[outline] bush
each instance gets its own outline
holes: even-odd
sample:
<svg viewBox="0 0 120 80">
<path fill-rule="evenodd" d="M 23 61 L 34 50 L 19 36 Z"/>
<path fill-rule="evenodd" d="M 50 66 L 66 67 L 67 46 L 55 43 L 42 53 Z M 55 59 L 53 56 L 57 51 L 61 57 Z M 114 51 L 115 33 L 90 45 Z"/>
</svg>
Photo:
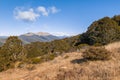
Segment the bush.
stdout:
<svg viewBox="0 0 120 80">
<path fill-rule="evenodd" d="M 87 44 L 81 44 L 77 46 L 79 49 L 85 49 L 89 47 L 89 45 Z"/>
<path fill-rule="evenodd" d="M 101 47 L 90 47 L 90 48 L 85 51 L 84 50 L 82 57 L 83 55 L 83 58 L 90 60 L 109 60 L 111 57 L 111 52 L 107 51 L 105 48 Z"/>
<path fill-rule="evenodd" d="M 44 61 L 40 58 L 33 58 L 32 60 L 32 64 L 35 64 L 43 62 Z"/>
<path fill-rule="evenodd" d="M 95 43 L 93 46 L 98 47 L 103 45 L 99 43 Z"/>
<path fill-rule="evenodd" d="M 47 61 L 52 60 L 57 56 L 54 54 L 48 54 L 47 56 L 46 54 L 46 59 Z"/>
</svg>

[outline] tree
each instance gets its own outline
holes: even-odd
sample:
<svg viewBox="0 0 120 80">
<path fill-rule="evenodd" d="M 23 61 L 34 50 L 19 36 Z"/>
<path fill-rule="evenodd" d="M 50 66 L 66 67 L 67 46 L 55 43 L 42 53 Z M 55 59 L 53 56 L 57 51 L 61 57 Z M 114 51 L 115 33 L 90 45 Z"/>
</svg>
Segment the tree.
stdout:
<svg viewBox="0 0 120 80">
<path fill-rule="evenodd" d="M 25 55 L 25 50 L 22 44 L 22 42 L 19 38 L 18 40 L 18 37 L 14 36 L 10 36 L 6 41 L 6 42 L 1 48 L 1 55 L 6 58 L 6 59 L 14 62 L 18 60 L 23 60 L 21 59 L 25 58 L 26 54 Z"/>
</svg>

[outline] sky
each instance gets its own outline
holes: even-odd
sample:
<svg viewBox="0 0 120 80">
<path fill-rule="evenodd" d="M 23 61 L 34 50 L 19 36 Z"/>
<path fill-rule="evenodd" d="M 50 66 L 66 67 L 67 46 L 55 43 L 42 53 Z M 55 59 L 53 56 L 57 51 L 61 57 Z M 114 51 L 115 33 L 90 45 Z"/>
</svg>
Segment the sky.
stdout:
<svg viewBox="0 0 120 80">
<path fill-rule="evenodd" d="M 115 15 L 119 15 L 120 13 L 120 0 L 0 0 L 0 36 L 7 36 L 14 35 L 18 35 L 30 32 L 36 33 L 39 32 L 46 32 L 57 35 L 75 35 L 80 34 L 86 31 L 88 27 L 89 27 L 91 23 L 101 18 L 108 16 L 108 17 L 112 17 Z"/>
</svg>

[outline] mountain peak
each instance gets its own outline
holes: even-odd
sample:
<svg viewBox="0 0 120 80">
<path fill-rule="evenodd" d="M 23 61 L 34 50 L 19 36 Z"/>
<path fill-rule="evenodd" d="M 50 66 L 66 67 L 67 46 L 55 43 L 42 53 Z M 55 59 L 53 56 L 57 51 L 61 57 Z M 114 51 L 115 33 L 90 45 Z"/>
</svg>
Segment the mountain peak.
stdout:
<svg viewBox="0 0 120 80">
<path fill-rule="evenodd" d="M 31 36 L 36 35 L 34 33 L 30 32 L 27 33 L 22 35 L 28 36 Z"/>
<path fill-rule="evenodd" d="M 31 36 L 35 35 L 42 36 L 47 36 L 52 35 L 46 32 L 41 32 L 35 33 L 29 32 L 25 34 L 22 35 L 27 36 Z"/>
<path fill-rule="evenodd" d="M 39 32 L 35 34 L 41 36 L 45 36 L 52 35 L 46 32 Z"/>
<path fill-rule="evenodd" d="M 23 42 L 27 43 L 39 41 L 42 42 L 47 42 L 52 41 L 57 39 L 61 39 L 58 37 L 53 35 L 46 32 L 42 32 L 34 33 L 30 32 L 25 34 L 19 36 L 19 37 Z"/>
</svg>

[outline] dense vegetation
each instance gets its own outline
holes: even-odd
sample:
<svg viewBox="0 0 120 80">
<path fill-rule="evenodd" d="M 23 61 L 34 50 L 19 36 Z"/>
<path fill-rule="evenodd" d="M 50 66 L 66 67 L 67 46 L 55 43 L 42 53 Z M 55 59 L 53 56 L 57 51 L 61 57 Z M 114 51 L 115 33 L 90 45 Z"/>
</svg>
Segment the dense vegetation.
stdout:
<svg viewBox="0 0 120 80">
<path fill-rule="evenodd" d="M 28 64 L 35 63 L 33 64 L 40 63 L 46 61 L 52 60 L 53 59 L 57 56 L 63 53 L 76 51 L 82 48 L 84 48 L 89 45 L 95 45 L 95 46 L 108 44 L 109 43 L 120 40 L 120 16 L 114 16 L 113 18 L 105 17 L 99 20 L 94 22 L 89 26 L 87 31 L 84 33 L 83 34 L 60 40 L 56 40 L 49 42 L 31 42 L 33 43 L 23 45 L 22 41 L 17 37 L 16 36 L 12 36 L 8 38 L 4 44 L 0 49 L 0 71 L 7 70 L 5 69 L 11 68 L 15 66 L 16 62 L 20 62 L 20 64 L 24 64 L 24 63 Z M 89 49 L 84 56 L 86 58 L 99 59 L 104 59 L 109 57 L 107 53 L 109 53 L 103 49 L 96 49 L 96 48 L 94 49 Z M 92 51 L 96 53 L 92 55 L 91 50 L 94 50 Z M 98 53 L 100 52 L 104 53 L 102 55 Z M 94 55 L 96 56 L 98 57 L 94 57 Z M 90 55 L 87 54 L 91 53 Z M 103 55 L 104 57 L 104 58 L 102 57 Z"/>
<path fill-rule="evenodd" d="M 87 31 L 80 36 L 80 39 L 78 43 L 80 44 L 85 43 L 90 44 L 88 45 L 100 44 L 105 45 L 106 44 L 120 40 L 120 36 L 119 38 L 120 34 L 120 16 L 114 16 L 113 18 L 105 17 L 97 21 L 95 21 L 89 26 Z"/>
<path fill-rule="evenodd" d="M 0 49 L 0 71 L 7 70 L 8 68 L 12 68 L 15 67 L 16 63 L 16 62 L 20 62 L 20 65 L 17 65 L 20 66 L 22 64 L 26 63 L 27 64 L 33 64 L 40 63 L 46 61 L 52 60 L 53 59 L 57 56 L 63 53 L 65 53 L 70 51 L 74 51 L 77 49 L 74 46 L 75 42 L 78 38 L 78 36 L 73 37 L 69 38 L 66 38 L 61 40 L 57 40 L 50 42 L 33 42 L 29 44 L 23 45 L 22 41 L 17 37 L 15 36 L 10 36 L 6 41 L 6 42 Z M 71 39 L 73 40 L 70 40 Z"/>
</svg>

